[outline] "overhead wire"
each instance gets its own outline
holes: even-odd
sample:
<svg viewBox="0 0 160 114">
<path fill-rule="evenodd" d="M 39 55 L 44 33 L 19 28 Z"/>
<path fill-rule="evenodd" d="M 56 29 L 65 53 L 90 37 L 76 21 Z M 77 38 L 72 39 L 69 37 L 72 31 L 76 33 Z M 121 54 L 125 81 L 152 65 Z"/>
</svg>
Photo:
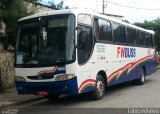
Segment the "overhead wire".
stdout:
<svg viewBox="0 0 160 114">
<path fill-rule="evenodd" d="M 113 2 L 112 2 L 105 0 L 104 2 L 110 3 L 118 6 L 130 8 L 140 10 L 160 10 L 160 9 L 156 8 L 157 9 L 148 8 L 144 8 L 136 7 L 125 5 L 120 4 Z"/>
</svg>

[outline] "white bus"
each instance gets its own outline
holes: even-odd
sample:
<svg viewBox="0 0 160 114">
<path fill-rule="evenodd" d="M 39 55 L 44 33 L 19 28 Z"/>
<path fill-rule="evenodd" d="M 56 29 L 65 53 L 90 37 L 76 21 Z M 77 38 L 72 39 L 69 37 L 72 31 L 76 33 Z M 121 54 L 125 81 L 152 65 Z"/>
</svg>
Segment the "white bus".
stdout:
<svg viewBox="0 0 160 114">
<path fill-rule="evenodd" d="M 148 30 L 129 24 L 123 22 L 98 13 L 90 12 L 83 10 L 73 10 L 61 10 L 38 14 L 22 18 L 18 22 L 17 38 L 15 56 L 16 86 L 18 94 L 30 94 L 43 95 L 49 98 L 58 98 L 62 94 L 74 95 L 89 92 L 92 94 L 92 98 L 96 99 L 100 99 L 104 96 L 105 88 L 110 86 L 128 81 L 133 81 L 141 85 L 145 82 L 145 77 L 151 74 L 157 70 L 156 65 L 156 58 L 154 42 L 154 31 Z"/>
</svg>

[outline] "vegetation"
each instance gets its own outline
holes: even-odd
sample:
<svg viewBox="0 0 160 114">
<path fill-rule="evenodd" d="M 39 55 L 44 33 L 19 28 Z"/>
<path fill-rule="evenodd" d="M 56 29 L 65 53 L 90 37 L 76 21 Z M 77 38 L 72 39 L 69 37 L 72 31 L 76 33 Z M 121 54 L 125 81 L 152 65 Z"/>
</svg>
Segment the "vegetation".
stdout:
<svg viewBox="0 0 160 114">
<path fill-rule="evenodd" d="M 136 25 L 143 28 L 147 29 L 152 30 L 155 32 L 155 42 L 157 50 L 160 51 L 160 18 L 157 19 L 152 21 L 145 21 L 142 23 L 135 23 L 135 25 Z"/>
<path fill-rule="evenodd" d="M 25 1 L 29 1 L 27 0 L 1 0 L 0 3 L 0 27 L 2 22 L 5 23 L 6 26 L 5 31 L 6 33 L 4 34 L 7 34 L 9 39 L 9 42 L 13 45 L 14 43 L 16 31 L 17 20 L 22 17 L 32 14 L 32 12 L 28 12 L 27 9 L 26 5 L 24 3 Z M 36 0 L 29 0 L 33 2 Z"/>
<path fill-rule="evenodd" d="M 5 34 L 7 34 L 9 39 L 9 43 L 13 45 L 14 45 L 15 38 L 16 32 L 17 20 L 22 17 L 33 14 L 32 10 L 30 13 L 27 9 L 25 2 L 39 2 L 39 3 L 43 1 L 41 0 L 1 0 L 0 3 L 0 37 L 3 35 L 1 31 L 3 30 L 1 29 L 5 29 Z M 55 9 L 62 9 L 63 7 L 63 1 L 62 1 L 56 5 L 55 4 L 53 0 L 51 0 L 53 1 L 48 3 L 48 4 Z M 6 28 L 2 27 L 2 23 L 3 25 L 5 24 Z M 1 39 L 3 38 L 1 38 L 0 38 Z M 2 41 L 1 42 L 2 44 Z"/>
<path fill-rule="evenodd" d="M 55 9 L 59 10 L 64 8 L 64 3 L 65 2 L 61 1 L 56 5 L 56 3 L 52 0 L 53 1 L 49 1 L 48 4 L 54 9 Z M 65 9 L 68 9 L 68 6 L 66 6 Z"/>
</svg>

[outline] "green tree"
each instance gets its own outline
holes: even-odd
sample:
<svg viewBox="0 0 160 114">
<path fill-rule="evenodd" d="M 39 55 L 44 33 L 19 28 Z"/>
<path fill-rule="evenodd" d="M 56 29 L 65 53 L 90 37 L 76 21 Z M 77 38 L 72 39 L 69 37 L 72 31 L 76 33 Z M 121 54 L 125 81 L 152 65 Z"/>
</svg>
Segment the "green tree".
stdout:
<svg viewBox="0 0 160 114">
<path fill-rule="evenodd" d="M 5 23 L 6 27 L 5 28 L 5 34 L 8 34 L 9 38 L 9 39 L 13 40 L 11 41 L 13 44 L 15 37 L 14 39 L 16 31 L 17 20 L 22 17 L 32 14 L 32 12 L 28 12 L 25 2 L 25 1 L 30 2 L 35 2 L 40 0 L 1 0 L 0 3 L 0 30 L 2 27 L 2 23 Z M 1 35 L 0 35 L 1 37 L 3 36 Z"/>
<path fill-rule="evenodd" d="M 5 35 L 6 33 L 9 37 L 7 38 L 9 38 L 9 42 L 12 44 L 14 44 L 15 37 L 16 31 L 17 22 L 19 18 L 29 15 L 33 14 L 35 12 L 28 12 L 26 3 L 24 2 L 31 2 L 29 3 L 36 2 L 43 3 L 43 0 L 0 0 L 0 33 L 0 37 L 4 36 L 2 35 L 1 34 L 4 34 L 4 31 L 5 31 Z M 50 6 L 55 9 L 63 9 L 64 2 L 62 1 L 61 1 L 57 4 L 54 3 L 54 0 L 50 1 L 52 2 L 49 2 L 49 6 Z M 2 39 L 1 37 L 0 40 L 2 44 L 1 38 Z M 1 29 L 6 29 L 4 30 Z M 5 23 L 5 27 L 4 25 Z"/>
<path fill-rule="evenodd" d="M 142 23 L 137 23 L 139 22 L 135 23 L 134 24 L 138 26 L 146 29 L 153 30 L 155 33 L 155 44 L 158 51 L 160 51 L 160 18 L 157 19 L 152 21 L 146 21 L 146 20 Z"/>
<path fill-rule="evenodd" d="M 17 20 L 22 17 L 26 15 L 28 15 L 26 11 L 26 7 L 24 7 L 23 2 L 23 0 L 14 0 L 10 1 L 8 0 L 7 5 L 6 3 L 5 8 L 3 8 L 1 12 L 1 16 L 2 20 L 6 23 L 7 27 L 7 29 L 6 27 L 7 32 L 12 33 L 10 32 L 15 32 L 16 24 Z"/>
<path fill-rule="evenodd" d="M 50 1 L 48 2 L 49 6 L 51 6 L 53 8 L 58 10 L 63 9 L 69 9 L 69 7 L 67 6 L 64 7 L 64 3 L 65 2 L 61 1 L 57 4 L 53 1 L 55 0 Z"/>
<path fill-rule="evenodd" d="M 63 6 L 64 2 L 63 1 L 59 1 L 61 2 L 57 4 L 57 9 L 63 9 Z"/>
</svg>

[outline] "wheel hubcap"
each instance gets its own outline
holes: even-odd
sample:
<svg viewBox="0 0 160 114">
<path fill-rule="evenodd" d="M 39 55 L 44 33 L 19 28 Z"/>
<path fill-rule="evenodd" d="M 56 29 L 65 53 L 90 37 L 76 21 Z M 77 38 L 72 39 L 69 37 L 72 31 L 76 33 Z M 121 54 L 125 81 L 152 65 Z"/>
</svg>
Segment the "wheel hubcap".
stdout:
<svg viewBox="0 0 160 114">
<path fill-rule="evenodd" d="M 145 81 L 145 77 L 143 71 L 141 73 L 141 82 L 143 83 Z"/>
<path fill-rule="evenodd" d="M 141 78 L 142 82 L 144 82 L 145 78 L 143 74 L 142 76 L 142 80 Z"/>
<path fill-rule="evenodd" d="M 97 83 L 98 94 L 101 95 L 103 94 L 104 88 L 104 84 L 99 80 Z"/>
</svg>

